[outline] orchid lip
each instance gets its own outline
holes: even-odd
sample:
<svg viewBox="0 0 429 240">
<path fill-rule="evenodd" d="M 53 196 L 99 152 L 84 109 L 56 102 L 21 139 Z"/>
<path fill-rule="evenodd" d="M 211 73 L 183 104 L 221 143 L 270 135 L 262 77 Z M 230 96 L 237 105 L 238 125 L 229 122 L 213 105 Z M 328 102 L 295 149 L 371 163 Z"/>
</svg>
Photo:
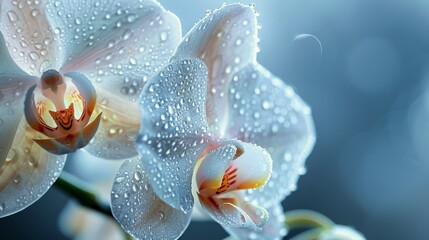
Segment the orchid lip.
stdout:
<svg viewBox="0 0 429 240">
<path fill-rule="evenodd" d="M 91 123 L 89 123 L 91 115 L 94 109 L 96 98 L 95 90 L 90 82 L 84 75 L 75 73 L 68 73 L 64 75 L 55 70 L 51 69 L 43 73 L 39 83 L 29 89 L 26 96 L 24 110 L 27 122 L 32 128 L 52 139 L 46 142 L 44 139 L 35 139 L 38 144 L 46 150 L 52 153 L 59 154 L 63 154 L 71 152 L 88 144 L 94 135 L 98 127 L 100 119 L 99 116 Z"/>
</svg>

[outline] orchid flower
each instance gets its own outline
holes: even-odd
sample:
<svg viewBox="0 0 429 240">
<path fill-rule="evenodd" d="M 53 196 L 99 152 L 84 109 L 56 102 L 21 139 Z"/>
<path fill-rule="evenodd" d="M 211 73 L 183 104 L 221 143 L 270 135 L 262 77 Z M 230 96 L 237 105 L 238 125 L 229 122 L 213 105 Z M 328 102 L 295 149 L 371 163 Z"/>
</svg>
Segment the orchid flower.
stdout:
<svg viewBox="0 0 429 240">
<path fill-rule="evenodd" d="M 174 52 L 181 35 L 178 18 L 166 11 L 155 1 L 147 0 L 113 1 L 42 1 L 38 0 L 22 1 L 0 1 L 0 104 L 0 217 L 7 216 L 23 209 L 41 197 L 57 179 L 64 165 L 66 154 L 83 147 L 87 151 L 99 157 L 114 159 L 122 159 L 137 155 L 134 144 L 139 127 L 140 112 L 136 100 L 147 79 L 165 65 Z"/>
<path fill-rule="evenodd" d="M 113 215 L 128 233 L 139 239 L 174 239 L 179 237 L 189 224 L 194 204 L 202 209 L 236 238 L 276 239 L 285 234 L 283 210 L 280 203 L 296 186 L 297 179 L 304 171 L 304 163 L 315 142 L 314 126 L 310 109 L 290 86 L 271 74 L 256 61 L 257 45 L 257 29 L 256 15 L 252 7 L 238 4 L 224 6 L 208 14 L 194 26 L 181 42 L 169 64 L 146 83 L 141 95 L 142 123 L 137 142 L 138 157 L 124 162 L 117 174 L 112 188 L 111 201 Z"/>
</svg>

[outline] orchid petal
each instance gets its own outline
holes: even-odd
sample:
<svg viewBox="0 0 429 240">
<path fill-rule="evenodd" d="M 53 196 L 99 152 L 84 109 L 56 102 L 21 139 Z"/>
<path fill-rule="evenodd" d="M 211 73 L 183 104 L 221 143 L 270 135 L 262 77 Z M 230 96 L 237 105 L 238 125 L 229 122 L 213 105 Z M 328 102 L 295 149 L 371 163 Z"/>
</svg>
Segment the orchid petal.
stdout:
<svg viewBox="0 0 429 240">
<path fill-rule="evenodd" d="M 10 54 L 6 45 L 4 37 L 1 31 L 0 34 L 0 64 L 0 70 L 1 76 L 11 76 L 29 77 L 27 73 L 26 73 L 16 64 L 14 60 Z M 4 86 L 4 80 L 2 80 L 2 89 L 3 89 L 7 86 Z"/>
<path fill-rule="evenodd" d="M 179 46 L 174 57 L 178 59 L 189 58 L 199 58 L 203 60 L 208 67 L 209 79 L 209 88 L 207 94 L 207 110 L 209 125 L 212 131 L 222 137 L 225 126 L 228 112 L 224 106 L 226 105 L 229 81 L 231 81 L 233 75 L 241 68 L 247 64 L 256 62 L 257 35 L 256 18 L 253 7 L 237 4 L 233 4 L 222 7 L 208 14 L 193 27 Z"/>
<path fill-rule="evenodd" d="M 233 227 L 251 229 L 257 231 L 261 229 L 264 225 L 268 219 L 268 213 L 265 209 L 254 204 L 249 202 L 243 201 L 243 195 L 239 192 L 233 192 L 229 194 L 230 198 L 225 198 L 205 197 L 199 194 L 198 194 L 200 202 L 203 207 L 210 216 L 217 222 L 223 226 L 229 227 Z"/>
<path fill-rule="evenodd" d="M 63 70 L 65 72 L 76 71 L 84 74 L 93 81 L 95 88 L 102 88 L 119 97 L 132 101 L 137 101 L 140 92 L 148 78 L 158 71 L 166 64 L 173 54 L 181 37 L 180 20 L 173 14 L 165 10 L 156 0 L 114 0 L 90 2 L 83 0 L 76 1 L 53 1 L 47 4 L 48 16 L 60 40 L 65 56 Z"/>
<path fill-rule="evenodd" d="M 205 110 L 205 106 L 207 71 L 203 62 L 197 59 L 191 59 L 174 62 L 165 67 L 161 72 L 152 78 L 144 88 L 140 104 L 143 114 L 140 133 L 137 139 L 137 149 L 142 159 L 146 172 L 149 176 L 150 182 L 154 190 L 163 201 L 175 208 L 187 212 L 192 211 L 193 201 L 191 187 L 193 171 L 196 163 L 207 143 L 207 128 Z"/>
<path fill-rule="evenodd" d="M 58 177 L 65 163 L 65 156 L 55 155 L 48 153 L 32 140 L 42 134 L 34 130 L 22 119 L 19 126 L 11 147 L 5 160 L 0 167 L 0 217 L 4 217 L 24 209 L 40 198 L 51 186 Z"/>
<path fill-rule="evenodd" d="M 36 76 L 40 76 L 45 70 L 54 68 L 58 70 L 61 65 L 60 61 L 62 58 L 57 39 L 46 17 L 44 4 L 39 1 L 2 1 L 0 19 L 0 30 L 4 33 L 8 48 L 11 49 L 11 54 L 16 63 L 25 71 L 29 74 Z"/>
<path fill-rule="evenodd" d="M 277 204 L 267 209 L 269 215 L 269 219 L 262 228 L 262 230 L 256 231 L 252 229 L 226 227 L 223 228 L 229 233 L 236 239 L 249 239 L 272 240 L 278 240 L 283 239 L 287 232 L 284 222 L 285 219 L 282 206 L 279 204 Z"/>
<path fill-rule="evenodd" d="M 106 96 L 110 96 L 106 98 L 102 98 L 95 107 L 94 113 L 95 115 L 102 114 L 101 121 L 97 131 L 93 139 L 84 149 L 86 151 L 98 157 L 106 159 L 124 159 L 133 157 L 137 155 L 137 152 L 135 148 L 135 143 L 140 126 L 140 121 L 141 115 L 140 110 L 137 104 L 131 104 L 126 100 L 120 98 L 116 98 L 112 95 L 99 88 L 96 95 Z"/>
<path fill-rule="evenodd" d="M 262 206 L 268 207 L 284 199 L 295 187 L 300 174 L 303 174 L 305 161 L 314 146 L 315 138 L 315 133 L 311 110 L 295 92 L 292 88 L 271 74 L 261 66 L 251 64 L 244 68 L 234 76 L 229 88 L 229 114 L 227 136 L 235 137 L 243 141 L 257 144 L 267 149 L 273 160 L 273 172 L 270 180 L 263 188 L 251 191 L 250 198 L 257 200 Z"/>
<path fill-rule="evenodd" d="M 112 188 L 111 201 L 113 215 L 124 229 L 132 236 L 141 239 L 175 239 L 179 238 L 187 227 L 191 219 L 191 212 L 186 214 L 181 211 L 174 208 L 162 201 L 154 191 L 149 181 L 149 177 L 142 168 L 139 159 L 135 158 L 130 160 L 125 161 L 118 172 Z"/>
<path fill-rule="evenodd" d="M 0 32 L 0 136 L 2 136 L 0 140 L 0 166 L 3 164 L 12 145 L 15 133 L 23 116 L 23 104 L 27 89 L 33 84 L 35 84 L 35 79 L 21 70 L 15 63 L 7 50 L 2 34 Z"/>
<path fill-rule="evenodd" d="M 268 215 L 265 209 L 251 203 L 244 201 L 244 196 L 242 191 L 235 191 L 238 190 L 260 187 L 268 180 L 271 170 L 271 159 L 268 153 L 263 149 L 255 145 L 234 140 L 235 141 L 226 141 L 227 145 L 221 146 L 210 152 L 206 156 L 198 167 L 196 175 L 196 180 L 198 188 L 198 195 L 202 206 L 213 219 L 225 226 L 258 229 L 262 227 L 268 218 Z"/>
</svg>

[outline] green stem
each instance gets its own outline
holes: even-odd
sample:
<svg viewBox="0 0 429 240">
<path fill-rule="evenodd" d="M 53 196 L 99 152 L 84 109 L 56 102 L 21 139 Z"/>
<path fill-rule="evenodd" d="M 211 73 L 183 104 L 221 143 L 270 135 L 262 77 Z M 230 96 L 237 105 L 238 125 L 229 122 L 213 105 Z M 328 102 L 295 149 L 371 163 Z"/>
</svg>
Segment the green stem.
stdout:
<svg viewBox="0 0 429 240">
<path fill-rule="evenodd" d="M 335 223 L 331 220 L 325 216 L 317 212 L 309 210 L 291 210 L 293 211 L 286 212 L 285 215 L 285 225 L 287 225 L 289 229 L 300 228 L 304 227 L 307 228 L 319 228 L 328 229 L 335 225 Z"/>
<path fill-rule="evenodd" d="M 85 183 L 76 177 L 64 171 L 63 171 L 55 183 L 55 185 L 76 199 L 81 205 L 97 211 L 106 215 L 110 217 L 113 217 L 111 209 L 109 204 L 101 199 L 91 190 L 87 187 Z"/>
</svg>

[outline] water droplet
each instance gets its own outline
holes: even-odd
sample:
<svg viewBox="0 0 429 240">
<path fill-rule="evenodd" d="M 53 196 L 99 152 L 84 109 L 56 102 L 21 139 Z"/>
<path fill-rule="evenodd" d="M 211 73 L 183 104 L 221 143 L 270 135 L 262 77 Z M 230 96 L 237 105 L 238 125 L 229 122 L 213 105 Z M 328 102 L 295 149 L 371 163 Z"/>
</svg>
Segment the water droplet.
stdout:
<svg viewBox="0 0 429 240">
<path fill-rule="evenodd" d="M 268 100 L 264 100 L 262 103 L 262 108 L 265 110 L 269 109 L 271 106 L 270 102 Z"/>
<path fill-rule="evenodd" d="M 287 151 L 285 152 L 283 158 L 284 156 L 284 160 L 288 162 L 292 160 L 292 154 L 289 152 Z"/>
<path fill-rule="evenodd" d="M 254 112 L 253 116 L 255 119 L 259 119 L 260 117 L 260 113 L 258 112 Z"/>
<path fill-rule="evenodd" d="M 124 177 L 118 177 L 114 180 L 118 183 L 120 183 L 126 178 Z"/>
<path fill-rule="evenodd" d="M 112 127 L 112 128 L 109 129 L 109 134 L 113 135 L 116 134 L 117 130 L 116 129 Z"/>
<path fill-rule="evenodd" d="M 141 172 L 137 171 L 138 172 L 135 172 L 133 176 L 136 181 L 140 181 L 142 178 L 143 177 Z"/>
<path fill-rule="evenodd" d="M 11 10 L 7 13 L 9 20 L 13 23 L 19 21 L 19 18 L 17 14 L 12 10 Z"/>
<path fill-rule="evenodd" d="M 76 25 L 80 25 L 82 22 L 83 21 L 79 18 L 76 18 L 75 21 Z"/>
<path fill-rule="evenodd" d="M 37 9 L 35 9 L 31 11 L 31 15 L 34 17 L 36 17 L 40 15 L 40 11 Z"/>
<path fill-rule="evenodd" d="M 30 52 L 29 55 L 32 60 L 38 60 L 39 58 L 39 57 L 38 53 L 34 52 Z"/>
<path fill-rule="evenodd" d="M 8 162 L 12 161 L 15 157 L 16 156 L 16 152 L 12 147 L 9 151 L 5 161 Z"/>
<path fill-rule="evenodd" d="M 137 15 L 133 14 L 131 14 L 127 16 L 127 21 L 130 23 L 134 22 L 137 18 Z"/>
<path fill-rule="evenodd" d="M 4 211 L 6 208 L 5 203 L 0 203 L 0 211 Z"/>
<path fill-rule="evenodd" d="M 234 58 L 234 62 L 235 64 L 239 64 L 240 62 L 240 56 L 239 58 L 238 56 Z"/>
<path fill-rule="evenodd" d="M 241 38 L 237 38 L 235 42 L 236 45 L 238 46 L 242 44 L 242 39 Z"/>
<path fill-rule="evenodd" d="M 168 38 L 168 33 L 166 31 L 162 31 L 160 34 L 160 38 L 161 42 L 165 42 Z"/>
<path fill-rule="evenodd" d="M 137 192 L 139 188 L 137 184 L 133 184 L 132 186 L 132 190 L 133 192 Z"/>
<path fill-rule="evenodd" d="M 136 59 L 131 57 L 129 60 L 129 63 L 132 65 L 136 65 L 137 64 L 137 60 Z"/>
<path fill-rule="evenodd" d="M 31 156 L 29 156 L 28 161 L 29 165 L 35 168 L 39 167 L 38 166 L 38 161 L 34 158 Z"/>
</svg>

